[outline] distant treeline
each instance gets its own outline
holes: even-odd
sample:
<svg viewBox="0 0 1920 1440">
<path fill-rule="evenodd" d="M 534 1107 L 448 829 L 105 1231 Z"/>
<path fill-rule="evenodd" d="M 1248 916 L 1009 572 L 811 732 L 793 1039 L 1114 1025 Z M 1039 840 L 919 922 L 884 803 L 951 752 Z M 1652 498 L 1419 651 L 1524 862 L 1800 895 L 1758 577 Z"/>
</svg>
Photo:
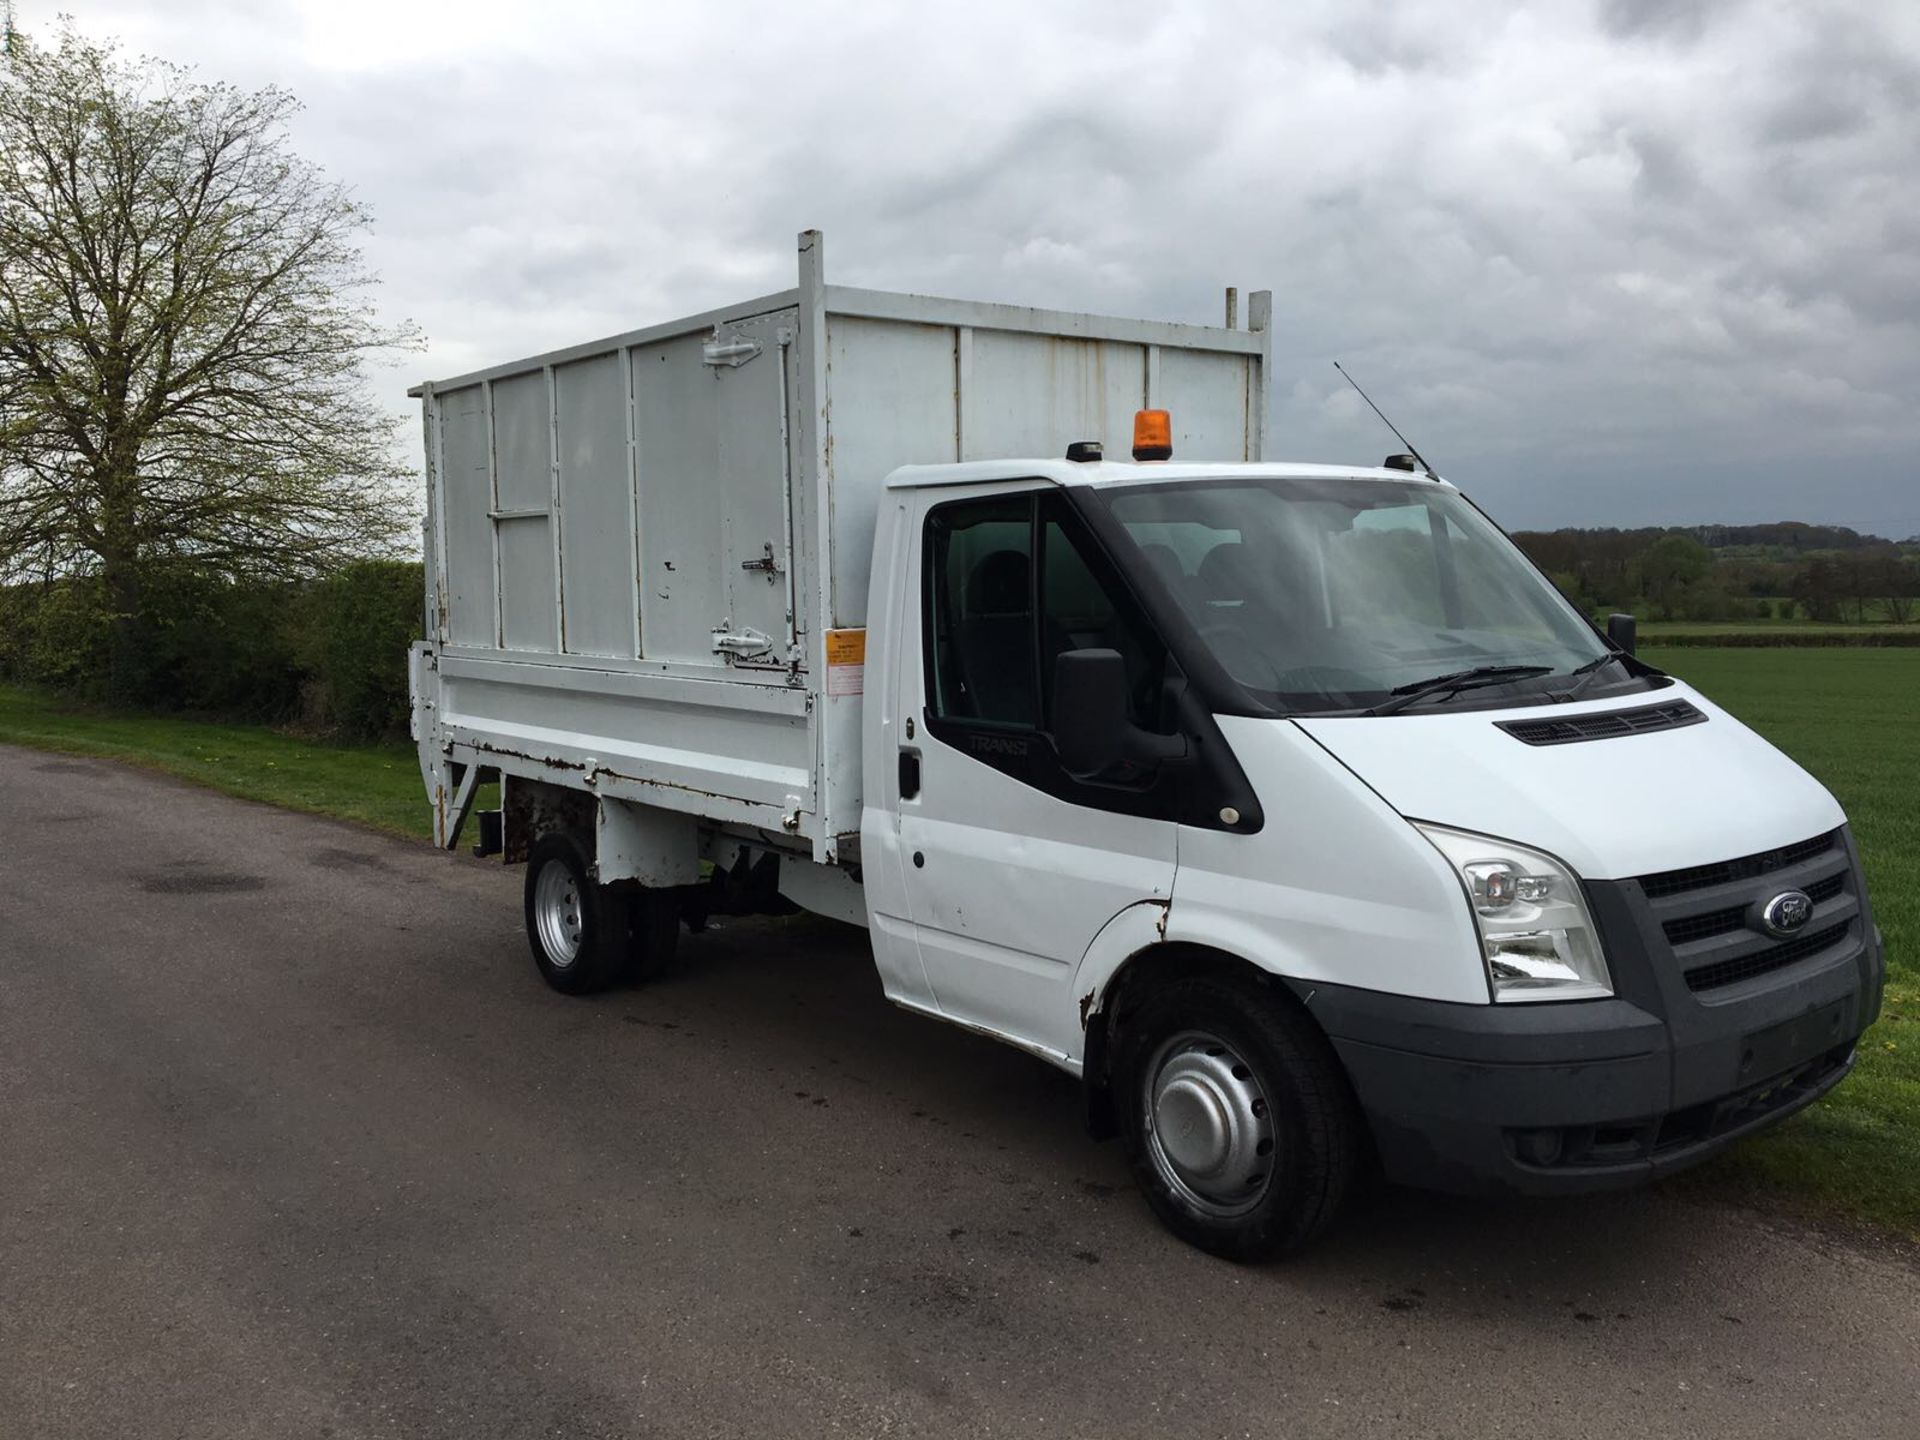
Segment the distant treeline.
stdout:
<svg viewBox="0 0 1920 1440">
<path fill-rule="evenodd" d="M 1623 610 L 1656 620 L 1726 621 L 1803 619 L 1831 623 L 1906 623 L 1920 608 L 1920 540 L 1897 543 L 1846 528 L 1784 522 L 1764 525 L 1612 529 L 1564 529 L 1547 532 L 1516 532 L 1514 539 L 1572 600 L 1590 611 Z"/>
</svg>

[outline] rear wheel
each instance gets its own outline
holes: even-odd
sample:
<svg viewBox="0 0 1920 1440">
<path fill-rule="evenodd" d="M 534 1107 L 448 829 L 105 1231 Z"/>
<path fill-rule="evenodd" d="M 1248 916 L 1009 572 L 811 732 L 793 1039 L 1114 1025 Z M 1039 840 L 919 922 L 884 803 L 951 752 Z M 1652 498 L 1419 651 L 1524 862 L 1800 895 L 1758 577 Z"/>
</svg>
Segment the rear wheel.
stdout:
<svg viewBox="0 0 1920 1440">
<path fill-rule="evenodd" d="M 1197 976 L 1161 985 L 1133 1006 L 1116 1041 L 1114 1083 L 1135 1178 L 1158 1217 L 1188 1243 L 1226 1258 L 1252 1262 L 1302 1249 L 1331 1223 L 1352 1177 L 1360 1147 L 1360 1122 L 1339 1061 L 1316 1025 L 1287 1001 L 1249 983 Z"/>
<path fill-rule="evenodd" d="M 582 994 L 601 990 L 618 981 L 624 964 L 628 930 L 625 898 L 591 881 L 585 851 L 572 836 L 552 833 L 536 843 L 530 853 L 525 884 L 525 923 L 535 962 L 547 983 L 561 993 Z"/>
</svg>

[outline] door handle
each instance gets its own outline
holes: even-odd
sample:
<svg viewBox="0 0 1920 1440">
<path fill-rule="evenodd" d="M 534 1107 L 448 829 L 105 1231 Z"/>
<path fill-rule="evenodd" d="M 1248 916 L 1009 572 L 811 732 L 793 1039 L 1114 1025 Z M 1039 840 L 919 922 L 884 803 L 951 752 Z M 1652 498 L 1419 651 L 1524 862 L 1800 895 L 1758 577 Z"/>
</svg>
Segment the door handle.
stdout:
<svg viewBox="0 0 1920 1440">
<path fill-rule="evenodd" d="M 902 749 L 899 753 L 899 793 L 902 800 L 917 798 L 921 787 L 921 761 L 918 751 Z"/>
</svg>

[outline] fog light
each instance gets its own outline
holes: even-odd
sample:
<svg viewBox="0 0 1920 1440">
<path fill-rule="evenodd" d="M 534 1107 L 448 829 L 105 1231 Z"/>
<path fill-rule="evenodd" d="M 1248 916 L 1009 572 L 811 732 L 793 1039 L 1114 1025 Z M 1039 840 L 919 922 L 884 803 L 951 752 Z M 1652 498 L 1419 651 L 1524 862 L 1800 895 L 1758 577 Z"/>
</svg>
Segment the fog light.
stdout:
<svg viewBox="0 0 1920 1440">
<path fill-rule="evenodd" d="M 1525 1163 L 1541 1167 L 1549 1167 L 1558 1163 L 1564 1150 L 1564 1133 L 1556 1128 L 1520 1130 L 1511 1132 L 1518 1158 Z"/>
</svg>

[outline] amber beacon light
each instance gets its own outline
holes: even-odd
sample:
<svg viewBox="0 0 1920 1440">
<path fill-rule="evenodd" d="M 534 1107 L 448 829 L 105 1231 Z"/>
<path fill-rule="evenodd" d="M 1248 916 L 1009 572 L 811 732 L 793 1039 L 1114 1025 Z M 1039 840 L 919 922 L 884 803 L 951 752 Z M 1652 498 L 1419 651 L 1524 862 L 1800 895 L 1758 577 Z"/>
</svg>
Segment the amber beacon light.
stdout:
<svg viewBox="0 0 1920 1440">
<path fill-rule="evenodd" d="M 1136 412 L 1132 453 L 1135 461 L 1153 461 L 1170 459 L 1172 452 L 1170 412 L 1160 409 L 1143 409 Z"/>
</svg>

